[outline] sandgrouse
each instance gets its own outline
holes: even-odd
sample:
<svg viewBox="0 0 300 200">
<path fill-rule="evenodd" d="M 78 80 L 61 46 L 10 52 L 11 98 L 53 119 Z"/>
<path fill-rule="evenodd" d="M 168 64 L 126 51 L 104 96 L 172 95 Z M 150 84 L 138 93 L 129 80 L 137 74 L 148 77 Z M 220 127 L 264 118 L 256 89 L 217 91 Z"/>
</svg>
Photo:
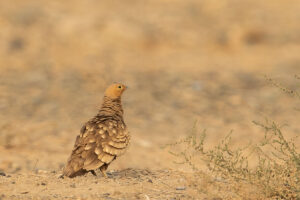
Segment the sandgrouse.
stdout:
<svg viewBox="0 0 300 200">
<path fill-rule="evenodd" d="M 95 175 L 95 170 L 99 168 L 103 175 L 107 178 L 106 172 L 108 165 L 119 156 L 124 153 L 125 150 L 129 143 L 130 137 L 129 133 L 123 119 L 123 111 L 121 103 L 121 95 L 126 90 L 126 86 L 122 84 L 116 83 L 108 87 L 105 92 L 102 106 L 97 115 L 93 118 L 85 123 L 76 139 L 72 152 L 63 171 L 63 176 L 73 177 L 90 172 Z"/>
</svg>

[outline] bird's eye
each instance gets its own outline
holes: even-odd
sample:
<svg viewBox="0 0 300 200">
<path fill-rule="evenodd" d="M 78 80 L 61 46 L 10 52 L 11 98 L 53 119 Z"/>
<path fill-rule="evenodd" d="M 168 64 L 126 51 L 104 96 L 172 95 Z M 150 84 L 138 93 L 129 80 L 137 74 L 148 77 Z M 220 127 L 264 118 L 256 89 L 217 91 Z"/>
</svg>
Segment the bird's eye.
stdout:
<svg viewBox="0 0 300 200">
<path fill-rule="evenodd" d="M 123 88 L 121 87 L 123 86 L 118 86 L 119 89 Z"/>
</svg>

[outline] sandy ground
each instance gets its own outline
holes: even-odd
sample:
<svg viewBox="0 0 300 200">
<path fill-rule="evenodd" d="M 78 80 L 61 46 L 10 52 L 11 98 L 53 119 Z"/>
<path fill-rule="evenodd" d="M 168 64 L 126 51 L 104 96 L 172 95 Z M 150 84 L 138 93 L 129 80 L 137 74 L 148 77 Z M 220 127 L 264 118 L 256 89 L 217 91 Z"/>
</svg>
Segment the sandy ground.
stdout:
<svg viewBox="0 0 300 200">
<path fill-rule="evenodd" d="M 272 87 L 265 79 L 264 74 L 292 89 L 299 89 L 299 81 L 293 76 L 300 73 L 300 2 L 296 0 L 287 1 L 277 0 L 268 1 L 246 0 L 242 2 L 233 0 L 139 1 L 57 1 L 17 0 L 12 3 L 0 0 L 0 171 L 6 174 L 0 177 L 0 199 L 156 199 L 218 199 L 217 192 L 212 188 L 210 194 L 196 191 L 188 179 L 195 176 L 189 167 L 174 164 L 174 158 L 161 146 L 187 136 L 196 120 L 199 131 L 206 129 L 208 134 L 207 149 L 217 143 L 233 129 L 233 145 L 239 146 L 258 141 L 264 136 L 262 130 L 252 124 L 253 120 L 262 121 L 266 118 L 288 125 L 283 130 L 288 138 L 300 134 L 299 115 L 299 100 L 284 94 L 277 88 Z M 109 179 L 89 175 L 73 179 L 58 179 L 59 175 L 71 151 L 75 138 L 84 122 L 95 115 L 100 105 L 105 87 L 115 81 L 122 82 L 129 86 L 123 98 L 125 118 L 132 136 L 132 141 L 128 152 L 113 163 L 109 168 L 111 174 Z"/>
<path fill-rule="evenodd" d="M 7 196 L 11 199 L 190 199 L 197 194 L 197 192 L 188 187 L 188 183 L 183 174 L 178 172 L 165 170 L 151 170 L 127 169 L 109 173 L 109 178 L 97 177 L 90 174 L 72 179 L 59 179 L 55 172 L 49 172 L 43 171 L 36 174 L 30 173 L 14 175 L 7 177 L 1 178 L 2 193 L 11 195 Z M 14 185 L 15 189 L 11 192 L 11 187 L 6 187 L 2 185 Z"/>
</svg>

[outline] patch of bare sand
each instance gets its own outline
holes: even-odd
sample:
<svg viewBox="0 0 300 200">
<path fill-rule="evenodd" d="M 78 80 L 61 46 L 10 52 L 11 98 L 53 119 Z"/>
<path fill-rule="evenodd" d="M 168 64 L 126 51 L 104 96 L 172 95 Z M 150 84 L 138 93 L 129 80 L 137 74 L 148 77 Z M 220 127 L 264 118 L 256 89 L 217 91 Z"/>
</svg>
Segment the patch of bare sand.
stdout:
<svg viewBox="0 0 300 200">
<path fill-rule="evenodd" d="M 188 181 L 184 178 L 183 173 L 166 170 L 156 170 L 152 171 L 148 170 L 130 169 L 118 171 L 112 171 L 108 173 L 109 178 L 102 178 L 99 172 L 97 177 L 90 174 L 81 177 L 77 177 L 72 179 L 68 178 L 59 178 L 59 176 L 56 172 L 40 171 L 36 173 L 14 174 L 4 176 L 0 176 L 1 185 L 1 199 L 96 199 L 178 199 L 190 199 L 194 197 L 197 192 L 190 187 Z"/>
</svg>

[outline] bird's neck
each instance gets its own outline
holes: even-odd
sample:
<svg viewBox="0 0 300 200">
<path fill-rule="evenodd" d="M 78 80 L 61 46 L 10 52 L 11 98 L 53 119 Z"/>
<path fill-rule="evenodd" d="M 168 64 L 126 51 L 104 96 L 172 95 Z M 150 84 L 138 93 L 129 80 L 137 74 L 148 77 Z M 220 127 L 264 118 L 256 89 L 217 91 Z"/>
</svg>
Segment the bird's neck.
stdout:
<svg viewBox="0 0 300 200">
<path fill-rule="evenodd" d="M 123 111 L 121 103 L 121 98 L 113 99 L 109 97 L 105 96 L 104 95 L 102 106 L 100 110 L 99 111 L 98 115 L 107 116 L 112 116 L 117 115 L 115 116 L 123 117 Z"/>
</svg>

